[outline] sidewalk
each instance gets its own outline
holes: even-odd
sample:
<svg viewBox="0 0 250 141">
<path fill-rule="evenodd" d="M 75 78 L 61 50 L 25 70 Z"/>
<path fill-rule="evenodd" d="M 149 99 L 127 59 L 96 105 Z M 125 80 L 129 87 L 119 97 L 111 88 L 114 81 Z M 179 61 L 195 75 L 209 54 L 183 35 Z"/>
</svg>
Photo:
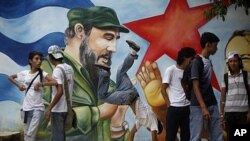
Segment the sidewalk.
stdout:
<svg viewBox="0 0 250 141">
<path fill-rule="evenodd" d="M 0 131 L 0 141 L 22 141 L 21 134 L 18 132 L 14 132 L 4 131 Z"/>
</svg>

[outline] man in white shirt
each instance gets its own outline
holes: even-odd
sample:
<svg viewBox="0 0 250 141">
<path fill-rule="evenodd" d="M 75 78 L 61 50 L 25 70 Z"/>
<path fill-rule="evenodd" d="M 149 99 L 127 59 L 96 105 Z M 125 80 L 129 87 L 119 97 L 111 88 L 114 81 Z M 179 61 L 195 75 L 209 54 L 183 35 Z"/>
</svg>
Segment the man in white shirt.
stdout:
<svg viewBox="0 0 250 141">
<path fill-rule="evenodd" d="M 164 75 L 162 85 L 162 94 L 168 106 L 167 112 L 166 125 L 166 141 L 175 141 L 178 129 L 180 126 L 180 135 L 181 141 L 188 141 L 190 137 L 189 124 L 189 115 L 190 111 L 189 109 L 190 101 L 187 99 L 181 84 L 181 80 L 183 76 L 184 69 L 189 65 L 191 61 L 194 57 L 196 53 L 194 49 L 189 47 L 184 47 L 178 52 L 177 63 L 176 65 L 173 65 L 167 68 Z"/>
<path fill-rule="evenodd" d="M 49 59 L 51 62 L 55 67 L 53 71 L 52 77 L 56 80 L 58 85 L 57 86 L 52 88 L 53 89 L 52 96 L 52 101 L 50 105 L 49 106 L 48 111 L 46 114 L 46 118 L 49 119 L 51 115 L 52 135 L 51 141 L 65 141 L 65 129 L 64 125 L 66 117 L 68 110 L 65 93 L 64 82 L 65 81 L 67 81 L 68 85 L 70 104 L 72 104 L 72 100 L 73 86 L 73 78 L 74 74 L 73 69 L 69 64 L 63 63 L 63 57 L 62 52 L 59 46 L 54 45 L 49 47 L 48 51 Z M 62 70 L 60 69 L 63 69 L 66 75 L 67 80 L 64 80 L 64 76 Z"/>
</svg>

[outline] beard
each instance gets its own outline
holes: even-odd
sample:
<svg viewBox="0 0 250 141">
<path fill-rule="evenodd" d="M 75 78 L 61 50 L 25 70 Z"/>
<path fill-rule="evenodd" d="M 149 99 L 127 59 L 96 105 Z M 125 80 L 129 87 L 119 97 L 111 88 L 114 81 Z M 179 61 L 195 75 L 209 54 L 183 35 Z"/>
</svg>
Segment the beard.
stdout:
<svg viewBox="0 0 250 141">
<path fill-rule="evenodd" d="M 110 52 L 108 52 L 99 56 L 95 56 L 97 55 L 92 51 L 88 45 L 89 38 L 87 36 L 82 42 L 80 46 L 80 61 L 83 67 L 87 70 L 94 85 L 94 86 L 98 86 L 99 76 L 99 70 L 96 66 L 95 64 L 99 61 L 96 61 L 101 58 L 104 58 L 109 61 L 108 62 L 107 65 L 109 66 L 111 65 L 111 61 L 112 53 Z"/>
<path fill-rule="evenodd" d="M 89 48 L 87 43 L 89 38 L 87 36 L 83 41 L 80 46 L 80 61 L 83 67 L 87 70 L 94 85 L 94 86 L 98 86 L 98 75 L 99 77 L 98 73 L 98 69 L 96 69 L 95 62 L 96 62 L 96 58 L 97 58 L 94 52 Z"/>
</svg>

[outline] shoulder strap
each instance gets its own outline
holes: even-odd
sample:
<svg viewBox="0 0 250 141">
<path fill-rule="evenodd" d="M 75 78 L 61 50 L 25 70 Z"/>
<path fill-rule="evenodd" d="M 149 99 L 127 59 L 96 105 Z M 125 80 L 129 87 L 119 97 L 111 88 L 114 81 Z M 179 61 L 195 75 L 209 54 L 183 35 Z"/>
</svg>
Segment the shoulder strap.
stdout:
<svg viewBox="0 0 250 141">
<path fill-rule="evenodd" d="M 67 106 L 69 110 L 71 107 L 71 105 L 69 93 L 69 87 L 68 86 L 66 74 L 63 68 L 58 66 L 58 68 L 62 71 L 64 79 L 64 90 L 66 98 Z"/>
<path fill-rule="evenodd" d="M 229 91 L 228 90 L 228 73 L 225 73 L 224 76 L 225 87 L 226 85 L 225 89 L 225 92 Z"/>
<path fill-rule="evenodd" d="M 34 77 L 26 90 L 25 94 L 27 94 L 27 93 L 31 86 L 34 81 L 40 73 L 39 71 L 38 74 Z"/>
<path fill-rule="evenodd" d="M 246 90 L 248 97 L 248 105 L 250 109 L 250 92 L 248 84 L 248 72 L 246 71 L 241 72 L 243 73 L 243 78 Z"/>
<path fill-rule="evenodd" d="M 243 73 L 243 78 L 245 86 L 247 92 L 248 98 L 250 96 L 248 84 L 248 72 L 246 71 L 241 72 Z"/>
<path fill-rule="evenodd" d="M 199 62 L 200 63 L 199 67 L 200 71 L 199 70 L 200 76 L 201 76 L 204 70 L 204 64 L 201 56 L 197 55 L 196 58 Z"/>
</svg>

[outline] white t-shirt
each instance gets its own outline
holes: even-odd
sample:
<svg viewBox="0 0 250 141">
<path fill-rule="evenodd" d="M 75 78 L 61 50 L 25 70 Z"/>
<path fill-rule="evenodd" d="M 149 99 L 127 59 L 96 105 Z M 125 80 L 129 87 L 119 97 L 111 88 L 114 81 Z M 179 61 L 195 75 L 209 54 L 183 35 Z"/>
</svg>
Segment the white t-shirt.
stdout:
<svg viewBox="0 0 250 141">
<path fill-rule="evenodd" d="M 180 107 L 186 106 L 190 105 L 190 101 L 186 99 L 186 97 L 183 89 L 181 83 L 181 78 L 182 80 L 184 70 L 177 68 L 176 65 L 171 65 L 173 66 L 168 67 L 165 72 L 162 83 L 166 83 L 169 84 L 168 91 L 167 91 L 171 106 Z"/>
<path fill-rule="evenodd" d="M 44 111 L 44 104 L 42 96 L 43 92 L 43 88 L 40 88 L 40 90 L 35 92 L 34 87 L 39 81 L 40 83 L 40 76 L 39 74 L 33 82 L 25 96 L 23 103 L 23 110 L 26 111 L 36 110 L 40 110 Z M 35 73 L 31 74 L 30 71 L 31 70 L 25 70 L 18 73 L 17 74 L 17 80 L 24 84 L 26 88 L 27 89 L 29 85 L 35 76 L 39 73 L 38 71 Z M 43 81 L 45 81 L 44 78 L 49 74 L 43 71 Z M 26 91 L 27 90 L 23 91 L 26 92 Z"/>
<path fill-rule="evenodd" d="M 58 84 L 62 84 L 63 88 L 63 94 L 57 104 L 53 107 L 51 111 L 54 112 L 67 112 L 67 105 L 66 98 L 64 90 L 64 77 L 62 72 L 60 68 L 57 67 L 59 67 L 63 68 L 66 74 L 67 79 L 68 83 L 70 99 L 72 99 L 73 85 L 73 77 L 74 75 L 73 68 L 69 65 L 65 63 L 61 64 L 58 64 L 55 68 L 53 72 L 52 78 L 54 78 L 57 82 Z M 53 100 L 56 94 L 56 88 L 54 85 L 52 88 L 52 100 Z M 70 100 L 71 102 L 72 105 L 72 100 Z"/>
</svg>

